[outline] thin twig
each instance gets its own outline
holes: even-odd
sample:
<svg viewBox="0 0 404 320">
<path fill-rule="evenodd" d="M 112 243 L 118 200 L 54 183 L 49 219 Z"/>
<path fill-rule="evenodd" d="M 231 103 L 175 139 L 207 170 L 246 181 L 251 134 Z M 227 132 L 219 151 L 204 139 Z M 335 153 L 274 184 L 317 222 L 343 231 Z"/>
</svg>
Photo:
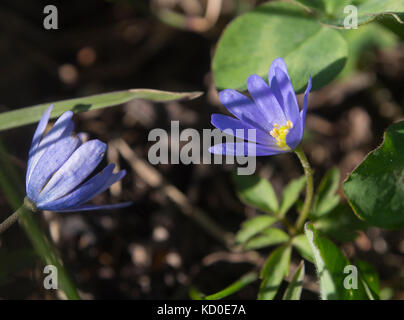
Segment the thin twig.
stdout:
<svg viewBox="0 0 404 320">
<path fill-rule="evenodd" d="M 138 176 L 142 179 L 149 185 L 154 188 L 159 188 L 181 211 L 185 215 L 191 218 L 196 222 L 209 234 L 224 244 L 227 248 L 231 249 L 234 242 L 234 237 L 232 233 L 224 230 L 213 221 L 204 211 L 197 207 L 192 205 L 184 194 L 176 187 L 165 180 L 158 170 L 139 157 L 135 153 L 124 140 L 120 138 L 111 142 L 120 153 L 125 160 L 129 163 Z"/>
</svg>

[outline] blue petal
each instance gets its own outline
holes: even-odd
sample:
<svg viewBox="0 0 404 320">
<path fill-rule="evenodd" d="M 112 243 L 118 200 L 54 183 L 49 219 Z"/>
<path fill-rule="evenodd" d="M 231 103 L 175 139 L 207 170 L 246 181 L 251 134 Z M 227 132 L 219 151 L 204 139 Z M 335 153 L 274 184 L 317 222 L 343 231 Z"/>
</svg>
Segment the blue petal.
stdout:
<svg viewBox="0 0 404 320">
<path fill-rule="evenodd" d="M 29 184 L 27 188 L 27 195 L 32 201 L 36 202 L 39 194 L 41 190 L 46 183 L 50 178 L 68 159 L 76 149 L 80 142 L 78 138 L 69 136 L 59 140 L 48 147 L 39 160 L 32 173 L 31 179 Z"/>
<path fill-rule="evenodd" d="M 299 108 L 295 92 L 289 78 L 287 74 L 285 74 L 280 68 L 276 68 L 276 75 L 277 83 L 280 88 L 281 93 L 284 100 L 284 110 L 286 118 L 294 123 L 299 117 Z M 279 84 L 283 82 L 285 85 Z M 283 90 L 282 88 L 283 85 Z"/>
<path fill-rule="evenodd" d="M 73 212 L 84 211 L 101 210 L 105 210 L 116 209 L 130 206 L 133 202 L 123 202 L 123 203 L 104 205 L 83 205 L 76 207 L 66 209 L 62 210 L 53 210 L 51 211 L 60 212 Z"/>
<path fill-rule="evenodd" d="M 71 119 L 73 115 L 73 112 L 67 111 L 58 118 L 54 125 L 49 131 L 42 139 L 30 158 L 29 170 L 27 170 L 26 185 L 28 186 L 30 183 L 31 177 L 36 165 L 43 154 L 50 145 L 62 138 L 71 135 L 74 128 L 74 124 Z"/>
<path fill-rule="evenodd" d="M 51 105 L 43 114 L 38 124 L 34 134 L 28 156 L 27 170 L 26 175 L 26 188 L 28 188 L 28 178 L 30 170 L 31 172 L 32 160 L 32 156 L 34 155 L 37 148 L 42 138 L 44 132 L 47 126 L 50 116 L 50 114 L 53 109 L 53 105 Z"/>
<path fill-rule="evenodd" d="M 209 148 L 209 151 L 214 154 L 226 155 L 233 156 L 259 156 L 272 155 L 287 152 L 287 151 L 277 148 L 269 146 L 265 146 L 257 144 L 241 142 L 235 143 L 228 143 L 218 144 L 213 146 Z"/>
<path fill-rule="evenodd" d="M 213 114 L 211 118 L 211 123 L 217 128 L 222 131 L 231 131 L 231 135 L 246 140 L 263 144 L 268 144 L 271 136 L 267 133 L 260 129 L 240 120 L 227 116 L 219 114 Z M 249 135 L 249 130 L 254 130 L 256 135 L 251 136 L 251 131 Z M 229 132 L 225 132 L 229 134 Z"/>
<path fill-rule="evenodd" d="M 312 80 L 310 75 L 308 82 L 308 83 L 304 96 L 303 106 L 302 110 L 300 114 L 302 125 L 302 131 L 304 131 L 305 125 L 306 114 L 308 106 L 308 99 L 309 93 L 312 87 Z"/>
<path fill-rule="evenodd" d="M 85 143 L 78 148 L 56 173 L 52 177 L 43 189 L 39 195 L 37 206 L 42 207 L 51 202 L 65 195 L 72 190 L 84 180 L 97 166 L 101 161 L 104 155 L 106 148 L 106 144 L 98 140 L 92 140 Z"/>
<path fill-rule="evenodd" d="M 251 99 L 235 90 L 227 89 L 219 92 L 219 97 L 221 102 L 234 116 L 243 121 L 247 122 L 247 121 L 255 127 L 260 128 L 265 131 L 267 129 L 260 124 L 262 120 L 263 116 L 259 109 Z"/>
<path fill-rule="evenodd" d="M 288 75 L 288 72 L 286 64 L 282 58 L 280 57 L 273 61 L 270 67 L 268 77 L 269 82 L 270 84 L 275 76 L 276 78 L 276 69 L 280 69 L 281 70 L 285 73 L 289 80 L 290 83 L 290 79 Z"/>
<path fill-rule="evenodd" d="M 54 211 L 57 210 L 61 210 L 80 205 L 90 200 L 99 194 L 103 192 L 109 188 L 112 184 L 122 179 L 126 173 L 124 169 L 116 174 L 113 174 L 114 164 L 109 164 L 106 168 L 69 194 L 63 197 L 51 202 L 46 204 L 46 209 Z"/>
<path fill-rule="evenodd" d="M 295 122 L 293 122 L 293 128 L 291 129 L 290 130 L 285 139 L 286 143 L 292 150 L 296 148 L 300 143 L 303 135 L 302 124 L 299 113 L 298 115 L 298 120 L 297 118 Z M 290 104 L 294 103 L 293 101 L 294 93 L 289 93 L 287 103 Z"/>
<path fill-rule="evenodd" d="M 285 125 L 287 120 L 283 111 L 278 101 L 274 95 L 272 91 L 262 78 L 254 74 L 249 77 L 247 81 L 247 87 L 249 92 L 263 115 L 263 117 L 260 121 L 261 125 L 268 131 L 272 130 L 274 124 Z"/>
</svg>

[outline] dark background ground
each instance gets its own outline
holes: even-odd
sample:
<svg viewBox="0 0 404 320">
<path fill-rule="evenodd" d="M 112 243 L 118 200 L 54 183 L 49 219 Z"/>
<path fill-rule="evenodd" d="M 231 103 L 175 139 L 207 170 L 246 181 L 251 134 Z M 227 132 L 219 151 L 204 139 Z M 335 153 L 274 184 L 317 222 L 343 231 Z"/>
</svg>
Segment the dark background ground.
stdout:
<svg viewBox="0 0 404 320">
<path fill-rule="evenodd" d="M 43 7 L 48 3 L 41 1 L 3 0 L 0 5 L 0 71 L 0 110 L 4 111 L 45 102 L 128 88 L 150 88 L 178 91 L 205 91 L 205 95 L 195 101 L 154 105 L 146 102 L 132 102 L 120 107 L 90 112 L 76 116 L 77 131 L 84 131 L 108 143 L 121 136 L 139 156 L 147 160 L 147 135 L 151 128 L 169 128 L 170 120 L 179 120 L 182 128 L 210 128 L 210 113 L 221 111 L 210 73 L 211 56 L 221 31 L 236 13 L 233 1 L 227 0 L 218 24 L 206 32 L 197 32 L 170 27 L 160 21 L 155 14 L 170 1 L 153 1 L 153 12 L 148 1 L 82 1 L 54 2 L 59 11 L 59 30 L 47 31 L 42 27 Z M 86 299 L 115 299 L 188 298 L 188 291 L 191 284 L 206 293 L 212 293 L 224 287 L 252 268 L 254 263 L 261 260 L 255 257 L 226 253 L 226 249 L 166 198 L 162 190 L 150 187 L 111 146 L 110 159 L 129 171 L 121 186 L 95 200 L 99 203 L 132 200 L 133 207 L 112 212 L 57 214 L 46 213 L 38 215 L 60 250 L 65 264 Z M 370 150 L 380 144 L 384 130 L 391 123 L 403 118 L 404 96 L 404 51 L 402 46 L 384 51 L 374 51 L 363 73 L 354 76 L 347 82 L 336 82 L 311 96 L 308 120 L 310 137 L 304 146 L 316 170 L 317 178 L 333 165 L 340 167 L 343 179 Z M 226 230 L 235 232 L 244 219 L 255 213 L 241 204 L 234 193 L 230 177 L 231 169 L 220 166 L 165 165 L 157 167 L 161 174 Z M 30 254 L 32 249 L 21 228 L 14 226 L 0 241 L 3 252 L 14 252 L 12 256 L 3 254 L 0 267 L 0 298 L 53 299 L 55 295 L 42 289 L 42 264 Z M 397 231 L 388 232 L 373 228 L 361 234 L 355 242 L 344 245 L 345 253 L 370 260 L 380 273 L 383 287 L 393 288 L 393 299 L 404 299 L 403 267 L 404 263 L 404 233 Z M 259 175 L 270 178 L 278 194 L 288 180 L 301 174 L 297 160 L 291 154 L 259 159 Z M 23 175 L 34 125 L 1 132 L 1 138 Z M 199 14 L 198 8 L 188 4 L 200 1 L 177 1 L 176 11 Z M 257 285 L 252 285 L 233 297 L 252 299 L 256 297 Z M 5 199 L 0 195 L 1 220 L 11 211 Z M 307 298 L 315 298 L 316 285 L 309 276 Z M 244 6 L 253 5 L 254 1 L 240 1 Z"/>
</svg>

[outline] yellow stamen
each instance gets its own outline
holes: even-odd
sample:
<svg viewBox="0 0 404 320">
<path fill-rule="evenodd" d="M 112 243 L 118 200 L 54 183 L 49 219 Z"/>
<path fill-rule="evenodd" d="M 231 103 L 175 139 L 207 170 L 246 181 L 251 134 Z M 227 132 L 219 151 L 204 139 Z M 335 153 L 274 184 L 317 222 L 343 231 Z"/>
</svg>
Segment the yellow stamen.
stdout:
<svg viewBox="0 0 404 320">
<path fill-rule="evenodd" d="M 281 149 L 288 150 L 290 149 L 286 142 L 286 137 L 290 130 L 293 126 L 292 121 L 288 120 L 286 125 L 280 126 L 279 125 L 275 123 L 274 128 L 270 131 L 270 135 L 274 138 L 275 138 L 277 144 Z"/>
</svg>

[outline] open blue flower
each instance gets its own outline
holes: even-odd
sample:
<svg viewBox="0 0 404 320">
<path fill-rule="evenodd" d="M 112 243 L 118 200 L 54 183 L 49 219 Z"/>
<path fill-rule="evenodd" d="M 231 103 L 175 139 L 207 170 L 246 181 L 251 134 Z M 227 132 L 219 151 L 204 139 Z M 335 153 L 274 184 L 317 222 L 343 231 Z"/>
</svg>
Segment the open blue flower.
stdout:
<svg viewBox="0 0 404 320">
<path fill-rule="evenodd" d="M 283 58 L 279 58 L 274 60 L 270 68 L 268 77 L 270 86 L 260 77 L 254 73 L 247 79 L 247 88 L 253 100 L 235 90 L 227 89 L 220 93 L 220 101 L 236 118 L 213 113 L 211 121 L 215 127 L 238 138 L 248 140 L 248 142 L 230 142 L 216 145 L 210 148 L 210 152 L 217 154 L 222 154 L 238 156 L 247 156 L 255 155 L 259 156 L 272 155 L 292 151 L 299 145 L 303 137 L 308 100 L 308 95 L 311 88 L 311 80 L 309 76 L 308 84 L 304 97 L 303 107 L 300 111 L 294 90 Z M 251 137 L 248 133 L 249 128 L 255 130 L 255 136 Z"/>
<path fill-rule="evenodd" d="M 53 106 L 50 106 L 42 116 L 34 134 L 29 154 L 26 176 L 26 192 L 28 200 L 38 209 L 61 212 L 68 211 L 79 211 L 117 208 L 127 206 L 130 202 L 108 205 L 93 205 L 85 203 L 106 190 L 114 183 L 123 178 L 126 174 L 125 170 L 113 174 L 114 165 L 110 164 L 99 173 L 92 177 L 87 179 L 104 157 L 107 145 L 97 139 L 83 142 L 83 134 L 73 135 L 74 125 L 72 120 L 73 112 L 68 111 L 61 115 L 50 130 L 44 135 Z"/>
</svg>

